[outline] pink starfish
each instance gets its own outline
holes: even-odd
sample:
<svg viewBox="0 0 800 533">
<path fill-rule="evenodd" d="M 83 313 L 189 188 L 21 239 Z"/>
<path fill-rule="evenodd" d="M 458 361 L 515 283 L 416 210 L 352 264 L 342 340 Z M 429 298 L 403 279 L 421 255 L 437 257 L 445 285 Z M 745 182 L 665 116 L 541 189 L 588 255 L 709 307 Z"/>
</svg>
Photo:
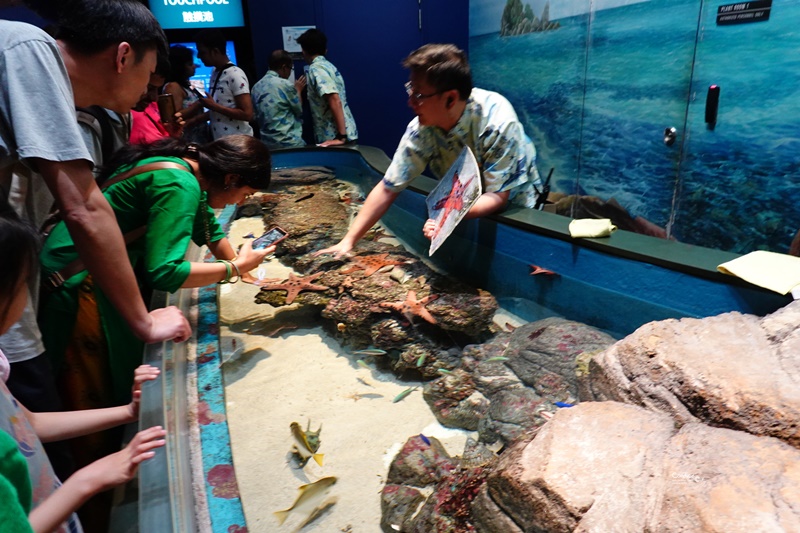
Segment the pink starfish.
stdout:
<svg viewBox="0 0 800 533">
<path fill-rule="evenodd" d="M 420 317 L 432 324 L 437 324 L 436 320 L 428 311 L 424 306 L 429 302 L 438 298 L 438 295 L 430 295 L 417 301 L 415 290 L 409 290 L 405 301 L 391 302 L 381 302 L 379 307 L 390 308 L 403 314 L 411 324 L 415 315 Z"/>
<path fill-rule="evenodd" d="M 323 271 L 311 275 L 302 277 L 295 276 L 293 273 L 289 273 L 289 279 L 279 283 L 266 283 L 261 285 L 262 290 L 287 290 L 286 300 L 286 304 L 291 304 L 301 291 L 308 290 L 320 291 L 329 289 L 329 287 L 310 283 L 324 273 Z"/>
<path fill-rule="evenodd" d="M 557 276 L 558 274 L 551 270 L 538 266 L 539 265 L 529 264 L 532 270 L 529 275 L 546 275 Z"/>
<path fill-rule="evenodd" d="M 346 270 L 339 271 L 342 274 L 348 274 L 357 270 L 365 270 L 365 278 L 371 275 L 381 268 L 388 265 L 400 265 L 407 264 L 407 261 L 391 260 L 387 259 L 388 253 L 383 254 L 379 254 L 351 257 L 350 259 L 352 266 Z"/>
</svg>

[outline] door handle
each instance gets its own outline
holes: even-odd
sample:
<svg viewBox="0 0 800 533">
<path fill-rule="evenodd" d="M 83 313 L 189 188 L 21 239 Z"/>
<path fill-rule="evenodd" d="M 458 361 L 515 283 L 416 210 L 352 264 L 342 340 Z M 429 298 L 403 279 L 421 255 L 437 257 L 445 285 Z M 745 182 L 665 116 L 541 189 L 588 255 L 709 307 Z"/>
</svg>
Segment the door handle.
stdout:
<svg viewBox="0 0 800 533">
<path fill-rule="evenodd" d="M 714 130 L 717 120 L 719 103 L 720 93 L 720 87 L 717 85 L 712 85 L 708 88 L 705 111 L 705 121 L 709 130 Z"/>
<path fill-rule="evenodd" d="M 675 127 L 667 127 L 664 131 L 663 143 L 667 146 L 671 146 L 674 144 L 677 137 L 677 131 Z"/>
</svg>

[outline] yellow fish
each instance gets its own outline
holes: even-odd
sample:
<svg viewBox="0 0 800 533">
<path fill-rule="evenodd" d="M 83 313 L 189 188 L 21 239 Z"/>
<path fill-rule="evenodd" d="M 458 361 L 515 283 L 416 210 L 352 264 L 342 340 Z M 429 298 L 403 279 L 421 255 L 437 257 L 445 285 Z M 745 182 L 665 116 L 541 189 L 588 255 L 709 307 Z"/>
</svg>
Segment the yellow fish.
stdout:
<svg viewBox="0 0 800 533">
<path fill-rule="evenodd" d="M 337 482 L 337 478 L 333 476 L 328 477 L 324 477 L 315 482 L 303 485 L 298 488 L 300 492 L 295 501 L 289 508 L 274 513 L 278 519 L 280 524 L 283 524 L 291 511 L 305 515 L 304 524 L 312 518 L 318 512 L 332 502 L 326 501 L 326 497 L 330 492 L 333 485 Z"/>
<path fill-rule="evenodd" d="M 310 443 L 305 433 L 297 422 L 291 422 L 290 427 L 294 443 L 294 451 L 300 458 L 301 466 L 305 466 L 309 458 L 313 458 L 321 467 L 323 464 L 323 458 L 324 454 L 315 453 L 319 445 L 313 447 Z"/>
</svg>

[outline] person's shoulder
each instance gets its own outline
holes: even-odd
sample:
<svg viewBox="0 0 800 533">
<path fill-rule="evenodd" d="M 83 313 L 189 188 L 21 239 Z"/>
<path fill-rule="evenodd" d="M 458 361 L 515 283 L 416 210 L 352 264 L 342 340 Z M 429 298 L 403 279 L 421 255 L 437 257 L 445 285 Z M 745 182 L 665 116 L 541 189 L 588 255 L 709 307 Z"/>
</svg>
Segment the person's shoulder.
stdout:
<svg viewBox="0 0 800 533">
<path fill-rule="evenodd" d="M 246 76 L 246 75 L 243 69 L 236 65 L 232 65 L 225 69 L 225 74 L 231 76 Z"/>
<path fill-rule="evenodd" d="M 513 106 L 510 102 L 505 96 L 500 93 L 477 88 L 474 88 L 473 93 L 477 91 L 478 98 L 480 98 L 484 101 L 505 108 L 513 109 Z"/>
<path fill-rule="evenodd" d="M 18 44 L 26 42 L 35 41 L 44 42 L 51 45 L 55 45 L 55 40 L 49 35 L 41 29 L 28 23 L 0 19 L 0 51 L 4 51 Z"/>
<path fill-rule="evenodd" d="M 154 183 L 164 185 L 171 188 L 184 190 L 188 187 L 192 188 L 194 184 L 199 188 L 199 183 L 192 172 L 188 164 L 184 160 L 179 157 L 167 156 L 156 156 L 145 158 L 136 163 L 137 168 L 154 163 L 170 163 L 175 164 L 163 168 L 149 171 L 140 175 L 145 179 L 149 174 Z"/>
<path fill-rule="evenodd" d="M 177 81 L 169 81 L 164 86 L 164 93 L 176 93 L 185 95 L 185 91 L 184 87 L 180 85 Z"/>
</svg>

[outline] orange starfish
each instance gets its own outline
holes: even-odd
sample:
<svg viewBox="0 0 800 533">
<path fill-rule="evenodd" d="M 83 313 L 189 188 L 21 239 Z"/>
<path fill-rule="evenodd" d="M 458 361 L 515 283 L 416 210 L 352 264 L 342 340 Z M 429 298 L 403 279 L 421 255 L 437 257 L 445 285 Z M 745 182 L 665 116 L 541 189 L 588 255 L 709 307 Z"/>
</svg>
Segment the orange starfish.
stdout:
<svg viewBox="0 0 800 533">
<path fill-rule="evenodd" d="M 262 290 L 287 290 L 286 300 L 286 304 L 291 304 L 301 291 L 308 290 L 320 291 L 329 289 L 329 287 L 310 283 L 324 273 L 324 270 L 315 274 L 302 277 L 296 276 L 292 273 L 289 273 L 289 279 L 279 283 L 266 283 L 261 285 Z"/>
<path fill-rule="evenodd" d="M 338 293 L 341 294 L 346 290 L 352 289 L 354 285 L 354 281 L 352 277 L 348 276 L 346 276 L 341 283 L 338 288 Z"/>
<path fill-rule="evenodd" d="M 436 320 L 428 311 L 424 306 L 429 302 L 438 298 L 438 295 L 430 295 L 420 300 L 417 300 L 415 291 L 411 289 L 408 293 L 405 301 L 391 302 L 381 302 L 379 307 L 390 308 L 401 313 L 407 318 L 410 323 L 413 323 L 414 316 L 418 316 L 432 324 L 437 324 Z"/>
<path fill-rule="evenodd" d="M 385 253 L 383 254 L 379 254 L 351 257 L 350 259 L 352 266 L 346 270 L 339 271 L 342 274 L 348 274 L 357 270 L 365 270 L 365 278 L 371 275 L 381 268 L 388 265 L 400 265 L 407 264 L 407 261 L 389 260 L 387 258 L 389 254 Z"/>
</svg>

